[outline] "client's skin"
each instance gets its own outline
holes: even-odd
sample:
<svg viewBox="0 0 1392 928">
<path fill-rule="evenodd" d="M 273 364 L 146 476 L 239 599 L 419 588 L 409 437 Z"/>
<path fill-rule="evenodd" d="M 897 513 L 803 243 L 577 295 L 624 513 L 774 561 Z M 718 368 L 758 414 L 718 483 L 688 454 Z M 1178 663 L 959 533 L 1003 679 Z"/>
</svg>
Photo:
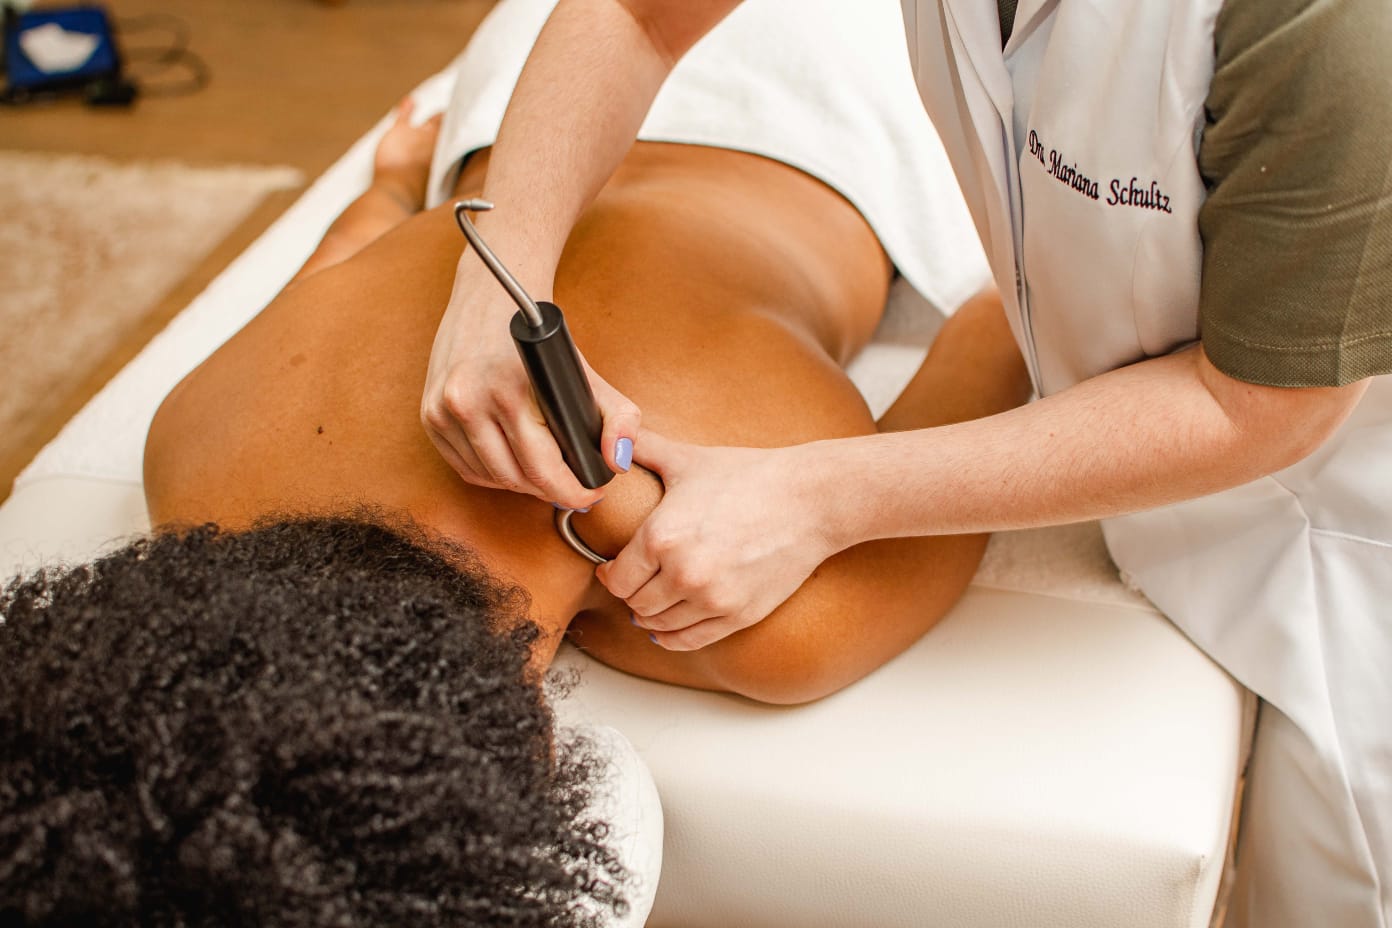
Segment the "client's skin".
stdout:
<svg viewBox="0 0 1392 928">
<path fill-rule="evenodd" d="M 781 703 L 808 701 L 845 686 L 904 650 L 941 618 L 966 588 L 984 550 L 985 536 L 948 536 L 872 542 L 827 560 L 770 619 L 698 652 L 658 648 L 552 529 L 552 508 L 532 497 L 470 486 L 459 479 L 421 430 L 419 407 L 431 346 L 465 244 L 449 206 L 420 212 L 436 123 L 410 128 L 408 103 L 378 151 L 372 187 L 339 218 L 298 276 L 265 310 L 170 393 L 155 419 L 146 446 L 145 486 L 152 525 L 167 528 L 213 522 L 233 531 L 277 513 L 335 514 L 366 506 L 406 515 L 424 529 L 472 549 L 494 574 L 531 594 L 531 618 L 543 632 L 532 653 L 538 667 L 549 664 L 564 633 L 598 659 L 639 676 Z M 556 298 L 588 363 L 644 410 L 645 425 L 668 437 L 704 444 L 764 447 L 950 423 L 993 414 L 1024 402 L 1029 382 L 995 297 L 982 293 L 951 318 L 915 380 L 877 424 L 842 368 L 870 338 L 881 314 L 893 270 L 870 226 L 840 194 L 794 168 L 749 154 L 701 147 L 639 143 L 572 232 L 556 280 Z M 653 475 L 637 470 L 615 478 L 601 503 L 574 521 L 579 533 L 600 552 L 617 553 L 661 496 Z M 489 159 L 486 150 L 468 159 L 455 191 L 462 197 L 480 192 Z M 845 475 L 846 505 L 855 505 L 856 474 Z"/>
</svg>

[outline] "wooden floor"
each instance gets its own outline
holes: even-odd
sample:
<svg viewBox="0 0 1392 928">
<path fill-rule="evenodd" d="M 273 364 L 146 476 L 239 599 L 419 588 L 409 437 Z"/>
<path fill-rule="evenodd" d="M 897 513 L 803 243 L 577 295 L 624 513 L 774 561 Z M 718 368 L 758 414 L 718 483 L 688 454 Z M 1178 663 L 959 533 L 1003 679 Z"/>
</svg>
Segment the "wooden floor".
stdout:
<svg viewBox="0 0 1392 928">
<path fill-rule="evenodd" d="M 175 13 L 191 29 L 191 45 L 212 72 L 209 86 L 190 96 L 140 99 L 130 110 L 92 109 L 73 101 L 0 110 L 0 147 L 15 150 L 94 154 L 120 160 L 173 159 L 192 164 L 289 164 L 311 178 L 322 172 L 411 87 L 449 62 L 465 43 L 494 0 L 354 0 L 333 4 L 310 0 L 105 0 L 104 4 L 118 21 L 155 13 Z M 8 495 L 13 477 L 83 404 L 220 271 L 294 201 L 297 193 L 274 195 L 153 310 L 151 316 L 94 373 L 74 380 L 61 412 L 47 421 L 28 422 L 19 434 L 0 436 L 0 501 Z M 130 47 L 145 38 L 128 32 L 121 43 Z"/>
</svg>

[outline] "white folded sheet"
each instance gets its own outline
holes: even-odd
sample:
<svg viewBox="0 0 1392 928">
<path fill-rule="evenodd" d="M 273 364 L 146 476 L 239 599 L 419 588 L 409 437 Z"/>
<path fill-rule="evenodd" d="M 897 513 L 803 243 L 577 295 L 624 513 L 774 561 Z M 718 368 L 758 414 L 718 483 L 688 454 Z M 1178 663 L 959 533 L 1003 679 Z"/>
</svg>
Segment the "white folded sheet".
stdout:
<svg viewBox="0 0 1392 928">
<path fill-rule="evenodd" d="M 923 110 L 912 76 L 899 6 L 891 0 L 756 0 L 742 4 L 684 56 L 660 91 L 637 135 L 641 141 L 703 145 L 753 153 L 793 166 L 835 188 L 865 216 L 901 274 L 928 303 L 949 313 L 989 281 L 989 269 L 944 150 Z M 453 67 L 458 86 L 446 112 L 429 184 L 428 206 L 438 205 L 450 197 L 460 157 L 492 143 L 524 61 L 556 0 L 501 0 L 489 14 Z"/>
</svg>

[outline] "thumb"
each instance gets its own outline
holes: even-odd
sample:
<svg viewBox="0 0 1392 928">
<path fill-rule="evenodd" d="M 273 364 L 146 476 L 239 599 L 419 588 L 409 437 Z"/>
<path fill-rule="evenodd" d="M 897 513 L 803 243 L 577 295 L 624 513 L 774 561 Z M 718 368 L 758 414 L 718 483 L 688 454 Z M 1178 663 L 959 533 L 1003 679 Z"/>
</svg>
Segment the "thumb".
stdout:
<svg viewBox="0 0 1392 928">
<path fill-rule="evenodd" d="M 603 422 L 600 448 L 607 464 L 614 473 L 625 473 L 631 468 L 636 437 L 640 430 L 641 412 L 635 404 L 587 367 L 587 371 Z"/>
<path fill-rule="evenodd" d="M 648 428 L 641 428 L 639 433 L 634 456 L 635 462 L 664 478 L 664 483 L 669 482 L 667 478 L 674 475 L 683 457 L 683 451 L 689 447 L 684 443 L 667 438 Z"/>
</svg>

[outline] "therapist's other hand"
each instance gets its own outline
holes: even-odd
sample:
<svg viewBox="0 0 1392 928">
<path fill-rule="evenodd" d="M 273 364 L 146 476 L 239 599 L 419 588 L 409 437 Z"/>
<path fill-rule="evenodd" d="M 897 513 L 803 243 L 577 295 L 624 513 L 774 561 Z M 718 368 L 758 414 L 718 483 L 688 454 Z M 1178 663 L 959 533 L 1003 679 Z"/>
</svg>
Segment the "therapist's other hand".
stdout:
<svg viewBox="0 0 1392 928">
<path fill-rule="evenodd" d="M 456 277 L 454 291 L 433 343 L 421 409 L 422 423 L 434 446 L 466 483 L 529 494 L 570 509 L 585 509 L 602 499 L 604 489 L 586 489 L 568 468 L 535 400 L 528 378 L 507 327 L 516 308 L 494 278 L 472 254 L 466 251 Z M 581 358 L 604 421 L 601 446 L 607 465 L 616 473 L 629 470 L 640 419 L 639 408 L 600 377 Z"/>
<path fill-rule="evenodd" d="M 754 449 L 703 447 L 676 442 L 644 429 L 636 461 L 663 478 L 665 497 L 617 557 L 596 571 L 600 583 L 632 609 L 635 623 L 649 630 L 658 646 L 680 651 L 697 650 L 757 623 L 782 604 L 837 547 L 829 541 L 798 483 L 801 449 Z"/>
</svg>

